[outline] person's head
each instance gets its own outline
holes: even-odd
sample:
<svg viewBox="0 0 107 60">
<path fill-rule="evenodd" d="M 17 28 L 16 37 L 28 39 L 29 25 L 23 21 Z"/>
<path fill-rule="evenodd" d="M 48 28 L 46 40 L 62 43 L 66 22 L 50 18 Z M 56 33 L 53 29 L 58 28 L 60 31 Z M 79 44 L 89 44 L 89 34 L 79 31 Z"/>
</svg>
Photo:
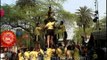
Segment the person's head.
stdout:
<svg viewBox="0 0 107 60">
<path fill-rule="evenodd" d="M 35 50 L 39 50 L 41 47 L 40 48 L 40 43 L 37 41 L 36 40 L 35 46 Z"/>
<path fill-rule="evenodd" d="M 25 48 L 25 51 L 28 51 L 28 48 Z"/>
<path fill-rule="evenodd" d="M 1 48 L 0 53 L 3 53 L 3 50 Z"/>
<path fill-rule="evenodd" d="M 64 22 L 62 21 L 60 21 L 60 25 L 63 25 Z"/>
<path fill-rule="evenodd" d="M 24 53 L 24 50 L 22 48 L 18 51 L 21 53 Z"/>
<path fill-rule="evenodd" d="M 30 47 L 29 50 L 32 51 L 34 50 L 34 47 Z"/>
<path fill-rule="evenodd" d="M 59 44 L 56 44 L 56 48 L 62 48 L 62 44 L 61 43 L 57 43 Z"/>
<path fill-rule="evenodd" d="M 56 20 L 52 17 L 50 17 L 49 20 L 49 22 L 55 22 Z"/>
<path fill-rule="evenodd" d="M 46 18 L 48 18 L 47 14 L 45 17 Z"/>
<path fill-rule="evenodd" d="M 40 24 L 38 21 L 36 24 L 37 28 Z"/>
</svg>

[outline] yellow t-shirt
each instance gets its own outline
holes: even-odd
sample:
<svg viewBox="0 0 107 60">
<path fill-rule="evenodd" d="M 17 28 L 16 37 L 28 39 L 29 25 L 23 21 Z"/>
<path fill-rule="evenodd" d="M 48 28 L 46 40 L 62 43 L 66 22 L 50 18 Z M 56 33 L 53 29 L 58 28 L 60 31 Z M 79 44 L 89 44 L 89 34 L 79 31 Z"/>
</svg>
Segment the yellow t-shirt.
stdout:
<svg viewBox="0 0 107 60">
<path fill-rule="evenodd" d="M 24 53 L 24 55 L 26 60 L 30 59 L 29 58 L 30 53 L 29 55 L 29 53 L 31 52 L 27 51 Z"/>
<path fill-rule="evenodd" d="M 31 51 L 30 54 L 30 59 L 33 60 L 37 60 L 37 58 L 39 54 L 40 53 L 44 55 L 44 53 L 42 49 L 39 50 L 41 51 Z"/>
<path fill-rule="evenodd" d="M 53 54 L 53 53 L 55 50 L 56 49 L 48 48 L 47 47 L 46 56 L 44 60 L 51 60 L 51 58 Z"/>
<path fill-rule="evenodd" d="M 60 25 L 61 30 L 60 28 L 61 31 L 62 29 L 62 32 L 66 31 L 65 26 L 64 25 Z"/>
<path fill-rule="evenodd" d="M 54 29 L 54 26 L 52 26 L 56 23 L 54 22 L 48 22 L 46 25 L 47 29 Z"/>
<path fill-rule="evenodd" d="M 44 55 L 44 51 L 41 49 L 40 48 L 40 52 L 43 56 Z"/>
<path fill-rule="evenodd" d="M 64 33 L 66 30 L 64 25 L 60 25 L 60 29 L 58 29 L 59 37 L 62 38 L 64 37 Z"/>
<path fill-rule="evenodd" d="M 34 51 L 31 51 L 30 54 L 30 59 L 32 60 L 36 60 L 38 55 L 38 52 Z"/>
<path fill-rule="evenodd" d="M 40 27 L 36 27 L 35 30 L 35 35 L 40 35 L 41 33 L 42 28 Z"/>
<path fill-rule="evenodd" d="M 57 53 L 60 58 L 62 55 L 63 54 L 61 49 L 59 48 L 57 48 L 56 53 Z"/>
<path fill-rule="evenodd" d="M 47 51 L 47 53 L 46 53 L 48 57 L 51 57 L 53 52 L 54 51 L 50 48 L 48 48 Z"/>
<path fill-rule="evenodd" d="M 22 53 L 20 53 L 18 54 L 19 60 L 24 60 L 24 56 L 22 56 Z"/>
</svg>

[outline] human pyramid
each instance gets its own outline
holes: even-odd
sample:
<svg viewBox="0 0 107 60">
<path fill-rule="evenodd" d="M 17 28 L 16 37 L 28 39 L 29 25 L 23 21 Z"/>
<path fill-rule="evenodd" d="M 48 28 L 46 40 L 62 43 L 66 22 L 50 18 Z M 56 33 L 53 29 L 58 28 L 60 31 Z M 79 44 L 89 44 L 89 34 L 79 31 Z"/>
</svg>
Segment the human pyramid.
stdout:
<svg viewBox="0 0 107 60">
<path fill-rule="evenodd" d="M 72 57 L 74 54 L 75 47 L 73 43 L 71 47 L 71 45 L 67 45 L 66 41 L 67 37 L 67 33 L 65 28 L 63 20 L 62 22 L 61 20 L 59 26 L 56 26 L 56 21 L 52 16 L 51 7 L 49 7 L 48 15 L 46 19 L 44 21 L 44 27 L 41 27 L 41 24 L 39 23 L 36 24 L 35 33 L 35 41 L 36 39 L 35 43 L 36 41 L 34 48 L 33 48 L 29 50 L 27 48 L 23 50 L 21 49 L 20 49 L 18 54 L 19 60 L 60 60 L 64 58 L 65 59 L 64 60 L 72 59 L 74 57 Z M 41 37 L 41 31 L 45 30 L 43 31 L 45 31 L 45 38 L 46 44 L 44 45 L 46 45 L 45 49 L 41 48 L 42 43 L 41 45 L 39 41 L 39 40 L 44 37 Z M 55 32 L 56 34 L 55 30 L 56 28 L 59 30 L 56 30 L 62 33 L 58 34 L 58 39 L 61 35 L 63 40 L 63 42 L 61 43 L 57 43 L 59 42 L 54 40 L 56 40 L 55 37 L 56 37 Z M 77 48 L 76 51 L 78 52 Z M 67 57 L 65 58 L 63 57 Z"/>
<path fill-rule="evenodd" d="M 43 48 L 42 48 L 39 40 L 40 38 L 38 37 L 42 36 L 38 33 L 38 35 L 36 35 L 36 42 L 34 48 L 30 50 L 26 49 L 24 50 L 20 50 L 18 54 L 19 60 L 65 60 L 74 59 L 73 55 L 75 55 L 79 56 L 79 50 L 76 46 L 75 48 L 75 43 L 74 43 L 71 45 L 68 44 L 68 46 L 65 42 L 67 37 L 65 36 L 66 34 L 65 33 L 66 29 L 65 31 L 65 26 L 63 25 L 63 21 L 60 22 L 60 26 L 59 29 L 62 29 L 60 30 L 64 32 L 60 35 L 64 35 L 63 38 L 63 42 L 55 44 L 54 39 L 54 31 L 53 27 L 54 29 L 55 20 L 54 20 L 47 22 L 47 20 L 44 21 L 48 23 L 45 25 L 45 27 L 47 30 L 47 35 L 45 36 L 46 38 L 46 44 L 44 45 L 47 45 L 44 50 Z M 38 30 L 43 28 L 40 28 L 39 23 L 37 23 L 36 32 L 38 32 L 41 30 Z M 75 57 L 76 60 L 80 59 L 76 57 Z"/>
</svg>

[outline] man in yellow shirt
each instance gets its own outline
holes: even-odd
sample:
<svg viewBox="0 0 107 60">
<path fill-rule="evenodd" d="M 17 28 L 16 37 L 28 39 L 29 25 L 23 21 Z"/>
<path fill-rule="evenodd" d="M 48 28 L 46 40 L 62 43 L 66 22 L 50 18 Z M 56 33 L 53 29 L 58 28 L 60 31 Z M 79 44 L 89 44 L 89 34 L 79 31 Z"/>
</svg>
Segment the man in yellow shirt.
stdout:
<svg viewBox="0 0 107 60">
<path fill-rule="evenodd" d="M 36 27 L 34 32 L 35 34 L 35 44 L 37 40 L 38 41 L 39 41 L 41 45 L 41 48 L 44 49 L 45 47 L 45 42 L 43 36 L 44 38 L 44 29 L 43 31 L 44 27 L 42 24 L 38 23 L 37 22 Z"/>
<path fill-rule="evenodd" d="M 27 48 L 24 54 L 25 60 L 29 60 L 30 50 L 29 52 Z"/>
<path fill-rule="evenodd" d="M 38 23 L 37 22 L 36 27 L 34 31 L 35 35 L 35 40 L 38 41 L 40 40 L 40 37 L 42 30 L 41 26 L 40 28 L 40 23 Z"/>
<path fill-rule="evenodd" d="M 47 28 L 47 44 L 48 48 L 54 44 L 53 42 L 54 30 L 55 25 L 54 27 L 55 24 L 55 21 L 50 20 L 46 25 L 45 28 Z"/>
<path fill-rule="evenodd" d="M 51 60 L 52 55 L 53 57 L 53 52 L 55 52 L 55 49 L 49 48 L 47 48 L 45 60 Z"/>
<path fill-rule="evenodd" d="M 34 48 L 33 51 L 30 52 L 30 60 L 37 60 L 38 52 L 34 51 L 36 50 Z"/>
<path fill-rule="evenodd" d="M 58 57 L 62 58 L 63 56 L 63 54 L 64 50 L 63 52 L 61 43 L 58 43 L 58 47 L 56 49 L 56 53 L 58 56 Z"/>
<path fill-rule="evenodd" d="M 65 26 L 63 21 L 60 21 L 59 30 L 58 29 L 59 34 L 58 34 L 60 39 L 61 38 L 62 38 L 65 45 L 67 44 L 66 40 L 67 38 L 67 34 Z"/>
<path fill-rule="evenodd" d="M 18 54 L 18 59 L 20 60 L 24 60 L 24 51 L 20 50 L 20 52 Z"/>
<path fill-rule="evenodd" d="M 41 49 L 40 44 L 41 43 L 37 42 L 36 41 L 34 49 L 32 49 L 34 50 L 30 52 L 30 60 L 38 60 L 41 55 L 43 56 L 44 55 L 44 51 Z M 41 56 L 41 58 L 42 58 L 42 57 Z"/>
</svg>

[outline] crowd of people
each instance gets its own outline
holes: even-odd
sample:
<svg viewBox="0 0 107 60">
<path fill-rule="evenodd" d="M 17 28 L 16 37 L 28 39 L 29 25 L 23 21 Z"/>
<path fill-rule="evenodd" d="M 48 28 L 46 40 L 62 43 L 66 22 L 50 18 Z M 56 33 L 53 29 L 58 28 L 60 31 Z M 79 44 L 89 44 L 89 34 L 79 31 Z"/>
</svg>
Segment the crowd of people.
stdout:
<svg viewBox="0 0 107 60">
<path fill-rule="evenodd" d="M 64 44 L 64 42 L 59 43 L 55 46 L 57 47 L 50 47 L 45 49 L 47 50 L 42 49 L 40 43 L 37 41 L 36 40 L 35 47 L 28 48 L 24 47 L 26 48 L 22 48 L 18 49 L 17 53 L 13 52 L 13 51 L 8 49 L 8 48 L 3 51 L 2 49 L 0 55 L 1 53 L 1 60 L 100 60 L 98 59 L 102 57 L 100 56 L 104 57 L 105 52 L 104 54 L 103 49 L 101 52 L 101 49 L 97 50 L 99 51 L 93 49 L 92 51 L 92 49 L 90 50 L 86 47 L 81 45 L 81 46 L 74 43 L 76 42 L 72 41 L 68 41 L 67 45 Z M 100 55 L 101 53 L 102 52 L 102 55 Z M 97 54 L 100 53 L 99 55 Z"/>
<path fill-rule="evenodd" d="M 68 59 L 72 60 L 70 59 L 79 60 L 80 60 L 79 51 L 78 47 L 75 46 L 74 43 L 70 44 L 69 43 L 66 47 L 63 42 L 61 43 L 57 43 L 59 44 L 55 47 L 49 48 L 46 49 L 46 51 L 44 50 L 40 47 L 40 43 L 38 42 L 37 41 L 34 48 L 27 49 L 29 48 L 20 48 L 17 53 L 17 54 L 11 51 L 7 50 L 6 50 L 3 52 L 1 53 L 5 53 L 2 55 L 6 55 L 1 59 L 4 60 L 62 60 L 60 59 L 65 60 L 70 60 Z"/>
</svg>

